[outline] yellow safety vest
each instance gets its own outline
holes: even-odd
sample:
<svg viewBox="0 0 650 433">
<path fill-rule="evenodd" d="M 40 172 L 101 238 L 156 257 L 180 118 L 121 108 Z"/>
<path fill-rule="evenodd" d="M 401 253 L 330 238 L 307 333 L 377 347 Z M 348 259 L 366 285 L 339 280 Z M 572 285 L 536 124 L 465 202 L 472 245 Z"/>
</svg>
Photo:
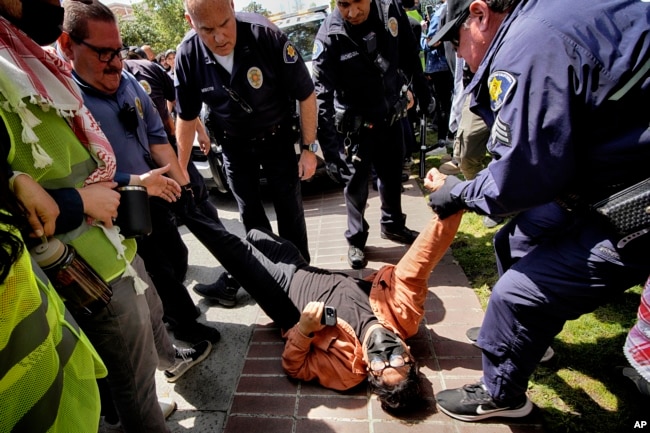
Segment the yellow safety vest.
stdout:
<svg viewBox="0 0 650 433">
<path fill-rule="evenodd" d="M 100 414 L 100 399 L 96 379 L 107 375 L 106 368 L 93 347 L 65 307 L 62 301 L 39 268 L 33 264 L 26 247 L 0 287 L 0 432 L 97 432 Z M 8 231 L 7 226 L 0 224 L 0 230 Z M 15 235 L 21 237 L 16 231 L 12 230 Z"/>
<path fill-rule="evenodd" d="M 44 111 L 32 104 L 26 104 L 33 115 L 42 122 L 32 129 L 39 139 L 39 144 L 54 161 L 51 165 L 44 168 L 35 168 L 31 145 L 23 142 L 21 121 L 16 113 L 4 109 L 1 103 L 4 99 L 0 94 L 0 117 L 5 123 L 12 142 L 8 158 L 12 170 L 27 173 L 46 189 L 71 188 L 82 187 L 87 176 L 96 168 L 96 164 L 87 149 L 82 145 L 69 126 L 53 109 Z M 108 283 L 124 274 L 126 266 L 123 260 L 118 258 L 116 251 L 102 230 L 83 221 L 75 230 L 57 236 L 62 242 L 72 245 L 80 256 Z M 123 240 L 126 258 L 131 262 L 136 252 L 136 244 L 134 239 Z"/>
</svg>

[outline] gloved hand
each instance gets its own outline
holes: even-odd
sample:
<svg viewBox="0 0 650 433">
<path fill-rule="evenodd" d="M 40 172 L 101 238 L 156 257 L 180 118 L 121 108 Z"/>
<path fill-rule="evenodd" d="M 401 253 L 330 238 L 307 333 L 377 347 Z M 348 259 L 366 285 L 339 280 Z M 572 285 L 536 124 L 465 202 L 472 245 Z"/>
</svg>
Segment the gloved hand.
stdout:
<svg viewBox="0 0 650 433">
<path fill-rule="evenodd" d="M 429 103 L 426 108 L 426 112 L 427 116 L 432 117 L 436 109 L 437 104 L 435 98 L 431 97 Z"/>
<path fill-rule="evenodd" d="M 466 207 L 464 201 L 461 196 L 455 197 L 451 195 L 451 191 L 454 186 L 461 182 L 456 176 L 447 176 L 444 183 L 440 188 L 429 195 L 429 205 L 439 217 L 442 220 L 456 213 Z"/>
<path fill-rule="evenodd" d="M 436 100 L 428 92 L 425 94 L 417 95 L 418 103 L 418 108 L 420 113 L 423 113 L 429 117 L 431 117 L 435 111 L 436 107 Z"/>
<path fill-rule="evenodd" d="M 177 201 L 173 205 L 174 211 L 180 216 L 187 215 L 190 211 L 196 207 L 196 205 L 192 186 L 189 182 L 188 184 L 181 186 L 181 194 Z"/>
<path fill-rule="evenodd" d="M 344 185 L 348 182 L 352 174 L 349 168 L 346 163 L 342 159 L 337 156 L 330 161 L 326 162 L 326 171 L 329 177 L 335 182 Z"/>
</svg>

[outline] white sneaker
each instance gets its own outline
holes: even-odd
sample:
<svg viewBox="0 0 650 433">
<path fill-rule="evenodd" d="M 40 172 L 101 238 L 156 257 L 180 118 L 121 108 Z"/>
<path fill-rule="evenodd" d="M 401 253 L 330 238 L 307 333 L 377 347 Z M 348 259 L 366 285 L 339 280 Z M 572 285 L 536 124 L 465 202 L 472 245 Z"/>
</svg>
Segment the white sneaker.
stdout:
<svg viewBox="0 0 650 433">
<path fill-rule="evenodd" d="M 99 433 L 123 433 L 124 431 L 119 420 L 114 424 L 113 424 L 106 420 L 102 415 L 99 428 Z M 177 406 L 176 402 L 169 398 L 160 398 L 158 402 L 165 420 L 176 410 Z"/>
<path fill-rule="evenodd" d="M 622 374 L 633 382 L 637 389 L 640 393 L 646 396 L 650 396 L 650 383 L 642 376 L 637 372 L 637 370 L 631 367 L 619 367 Z"/>
<path fill-rule="evenodd" d="M 177 406 L 176 402 L 171 399 L 172 398 L 163 398 L 158 400 L 158 403 L 165 419 L 169 418 L 170 415 L 176 410 Z"/>
<path fill-rule="evenodd" d="M 211 351 L 212 345 L 209 341 L 205 340 L 196 344 L 190 348 L 181 348 L 174 346 L 176 353 L 176 360 L 175 364 L 164 372 L 168 382 L 175 382 L 192 367 L 205 359 Z"/>
</svg>

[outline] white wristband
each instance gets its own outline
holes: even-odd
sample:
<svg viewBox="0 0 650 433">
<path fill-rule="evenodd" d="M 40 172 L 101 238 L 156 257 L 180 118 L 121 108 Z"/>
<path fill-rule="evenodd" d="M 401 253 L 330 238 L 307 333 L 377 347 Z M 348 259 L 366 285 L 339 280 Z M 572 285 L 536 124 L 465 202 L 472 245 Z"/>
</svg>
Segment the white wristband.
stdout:
<svg viewBox="0 0 650 433">
<path fill-rule="evenodd" d="M 17 177 L 21 175 L 25 175 L 31 177 L 29 174 L 22 172 L 17 171 L 13 171 L 13 175 L 9 178 L 9 188 L 13 194 L 14 190 L 14 183 Z"/>
</svg>

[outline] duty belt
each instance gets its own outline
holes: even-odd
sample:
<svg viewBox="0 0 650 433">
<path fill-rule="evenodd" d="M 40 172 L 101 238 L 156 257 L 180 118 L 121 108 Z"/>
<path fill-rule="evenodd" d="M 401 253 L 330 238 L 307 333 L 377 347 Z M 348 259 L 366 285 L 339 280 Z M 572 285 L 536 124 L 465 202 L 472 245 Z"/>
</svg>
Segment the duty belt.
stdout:
<svg viewBox="0 0 650 433">
<path fill-rule="evenodd" d="M 286 120 L 282 122 L 271 126 L 266 128 L 260 132 L 252 136 L 246 134 L 242 134 L 235 132 L 225 131 L 223 136 L 226 140 L 230 140 L 234 139 L 238 140 L 255 141 L 263 141 L 270 138 L 283 131 L 291 127 L 290 122 Z"/>
</svg>

